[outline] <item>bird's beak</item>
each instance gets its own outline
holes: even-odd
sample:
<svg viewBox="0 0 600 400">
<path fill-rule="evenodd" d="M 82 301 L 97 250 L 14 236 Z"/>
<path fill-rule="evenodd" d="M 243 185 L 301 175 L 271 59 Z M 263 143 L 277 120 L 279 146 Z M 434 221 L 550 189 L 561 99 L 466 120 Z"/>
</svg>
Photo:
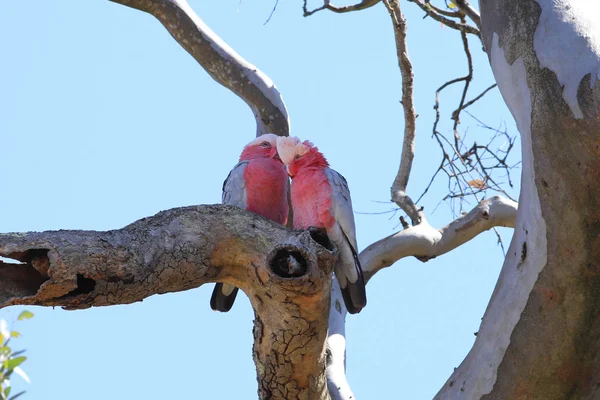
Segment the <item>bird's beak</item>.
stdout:
<svg viewBox="0 0 600 400">
<path fill-rule="evenodd" d="M 291 178 L 295 177 L 290 173 L 289 165 L 286 165 L 286 169 L 288 173 L 288 174 Z"/>
<path fill-rule="evenodd" d="M 269 156 L 274 159 L 282 161 L 279 155 L 276 147 L 273 147 L 269 153 Z"/>
</svg>

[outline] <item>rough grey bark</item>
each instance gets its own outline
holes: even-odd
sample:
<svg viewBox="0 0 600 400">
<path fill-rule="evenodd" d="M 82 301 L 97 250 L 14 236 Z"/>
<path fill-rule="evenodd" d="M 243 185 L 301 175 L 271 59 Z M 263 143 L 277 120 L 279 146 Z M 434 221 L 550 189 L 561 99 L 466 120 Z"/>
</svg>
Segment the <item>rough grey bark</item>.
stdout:
<svg viewBox="0 0 600 400">
<path fill-rule="evenodd" d="M 308 232 L 290 231 L 268 220 L 235 207 L 220 205 L 210 205 L 172 209 L 138 221 L 121 229 L 103 232 L 87 231 L 60 231 L 0 234 L 0 256 L 18 260 L 22 264 L 0 263 L 0 307 L 19 304 L 57 306 L 72 309 L 132 303 L 152 295 L 186 290 L 219 280 L 239 287 L 248 295 L 256 314 L 254 333 L 254 357 L 257 367 L 260 399 L 327 399 L 324 346 L 329 308 L 329 292 L 335 253 L 314 241 Z"/>
<path fill-rule="evenodd" d="M 600 68 L 600 30 L 596 27 L 600 12 L 594 2 L 535 0 L 481 0 L 482 38 L 501 92 L 516 120 L 523 139 L 523 184 L 519 208 L 527 211 L 518 215 L 515 236 L 473 349 L 437 396 L 441 399 L 597 399 L 600 393 L 600 201 L 600 86 L 597 79 Z M 506 347 L 500 346 L 494 338 L 498 329 L 507 329 Z M 517 307 L 508 305 L 515 299 L 523 303 Z M 478 358 L 486 363 L 471 362 Z"/>
</svg>

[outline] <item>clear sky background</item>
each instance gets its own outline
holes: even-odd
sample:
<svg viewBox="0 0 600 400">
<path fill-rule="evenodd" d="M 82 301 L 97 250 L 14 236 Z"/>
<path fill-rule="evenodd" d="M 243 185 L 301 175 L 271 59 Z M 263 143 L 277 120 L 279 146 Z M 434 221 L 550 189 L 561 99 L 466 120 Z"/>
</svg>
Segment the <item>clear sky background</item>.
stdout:
<svg viewBox="0 0 600 400">
<path fill-rule="evenodd" d="M 220 202 L 222 181 L 234 165 L 244 144 L 253 138 L 256 123 L 248 107 L 234 95 L 213 81 L 152 16 L 103 0 L 68 0 L 18 1 L 0 0 L 0 232 L 66 229 L 109 230 L 169 208 Z M 300 0 L 281 1 L 270 22 L 264 26 L 275 1 L 191 0 L 192 8 L 229 44 L 273 79 L 288 105 L 293 135 L 314 141 L 336 169 L 348 179 L 356 212 L 375 213 L 391 209 L 388 191 L 398 167 L 402 138 L 401 84 L 390 17 L 382 4 L 361 12 L 341 15 L 325 12 L 303 19 Z M 13 344 L 15 348 L 26 348 L 30 359 L 22 366 L 33 381 L 29 386 L 15 377 L 15 389 L 27 389 L 26 400 L 183 399 L 256 399 L 256 378 L 251 356 L 253 315 L 248 300 L 241 294 L 229 314 L 214 313 L 208 305 L 212 284 L 194 290 L 152 297 L 136 304 L 74 311 L 29 306 L 36 317 L 17 326 L 24 336 Z M 504 259 L 493 232 L 487 232 L 453 252 L 424 263 L 410 257 L 381 272 L 368 284 L 369 307 L 347 319 L 348 379 L 358 399 L 430 399 L 469 352 Z M 408 193 L 417 198 L 440 162 L 440 153 L 431 135 L 435 88 L 467 71 L 458 34 L 423 16 L 414 4 L 401 2 L 409 21 L 409 50 L 415 69 L 416 106 L 418 115 L 417 150 Z M 398 229 L 398 215 L 356 214 L 360 249 Z M 491 126 L 506 126 L 514 136 L 518 132 L 497 90 L 470 111 Z M 455 218 L 446 202 L 435 209 L 448 187 L 442 177 L 421 203 L 432 226 L 441 227 Z M 472 40 L 476 71 L 472 97 L 494 81 L 480 42 Z M 456 89 L 442 96 L 443 131 L 450 132 L 449 116 L 456 103 Z M 461 129 L 487 138 L 474 120 L 464 114 Z M 22 308 L 0 309 L 0 318 L 15 320 Z M 513 230 L 501 229 L 506 249 Z M 515 169 L 512 176 L 518 187 L 520 170 Z"/>
</svg>

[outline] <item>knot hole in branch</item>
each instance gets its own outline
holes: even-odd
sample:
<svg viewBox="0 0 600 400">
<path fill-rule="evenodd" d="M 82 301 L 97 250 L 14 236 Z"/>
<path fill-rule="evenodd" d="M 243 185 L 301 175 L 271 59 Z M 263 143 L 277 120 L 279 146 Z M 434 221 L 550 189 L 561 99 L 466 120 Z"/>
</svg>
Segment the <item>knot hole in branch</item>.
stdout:
<svg viewBox="0 0 600 400">
<path fill-rule="evenodd" d="M 312 239 L 323 247 L 330 251 L 335 251 L 335 247 L 330 240 L 324 228 L 317 228 L 312 226 L 307 229 Z"/>
<path fill-rule="evenodd" d="M 50 267 L 50 263 L 48 255 L 49 249 L 30 249 L 22 252 L 16 252 L 8 254 L 8 258 L 14 259 L 22 262 L 26 264 L 34 269 L 44 278 L 48 278 L 48 270 Z"/>
<path fill-rule="evenodd" d="M 308 271 L 308 266 L 307 255 L 297 247 L 292 245 L 284 245 L 276 248 L 269 260 L 268 264 L 272 272 L 276 275 L 282 278 L 297 278 L 306 275 Z"/>
</svg>

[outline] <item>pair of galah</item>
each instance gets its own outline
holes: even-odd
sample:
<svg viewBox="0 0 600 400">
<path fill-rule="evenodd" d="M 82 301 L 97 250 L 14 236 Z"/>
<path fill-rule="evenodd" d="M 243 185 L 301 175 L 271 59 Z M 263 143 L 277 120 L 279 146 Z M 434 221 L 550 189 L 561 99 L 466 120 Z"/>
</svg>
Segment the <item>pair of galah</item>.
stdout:
<svg viewBox="0 0 600 400">
<path fill-rule="evenodd" d="M 291 196 L 294 229 L 307 229 L 311 227 L 325 229 L 329 240 L 335 244 L 339 254 L 334 270 L 341 288 L 346 307 L 351 314 L 358 313 L 366 304 L 366 294 L 364 281 L 357 251 L 356 233 L 350 194 L 347 183 L 343 176 L 331 168 L 322 153 L 309 141 L 302 142 L 296 137 L 278 137 L 273 134 L 265 134 L 253 140 L 244 147 L 238 163 L 232 170 L 224 183 L 222 200 L 224 204 L 234 205 L 260 215 L 282 225 L 286 225 L 288 218 L 288 203 L 287 196 L 289 185 L 288 173 L 292 179 L 291 188 Z M 225 312 L 230 311 L 239 289 L 228 284 L 217 283 L 212 295 L 210 304 L 213 310 Z"/>
</svg>

